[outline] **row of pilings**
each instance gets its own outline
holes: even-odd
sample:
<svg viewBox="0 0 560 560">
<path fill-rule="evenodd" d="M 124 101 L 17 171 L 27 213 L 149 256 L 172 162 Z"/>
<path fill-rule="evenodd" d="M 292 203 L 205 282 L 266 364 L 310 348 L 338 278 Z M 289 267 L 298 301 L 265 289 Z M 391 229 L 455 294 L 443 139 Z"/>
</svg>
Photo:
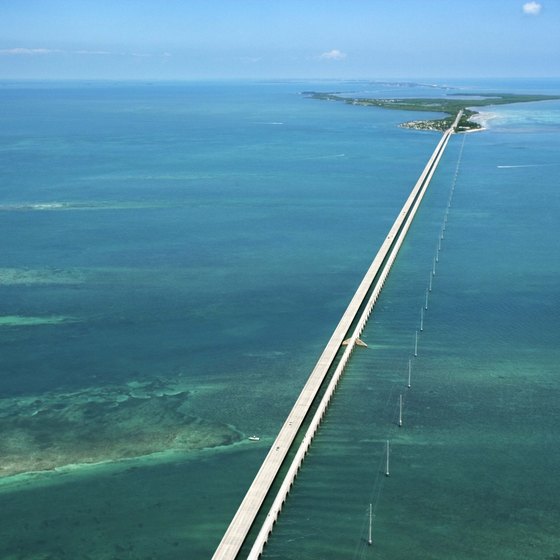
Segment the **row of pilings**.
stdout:
<svg viewBox="0 0 560 560">
<path fill-rule="evenodd" d="M 380 458 L 376 476 L 369 495 L 369 504 L 364 504 L 364 520 L 354 554 L 352 558 L 361 559 L 369 556 L 368 550 L 375 540 L 372 536 L 373 522 L 377 514 L 378 507 L 384 489 L 385 481 L 389 475 L 389 463 L 388 454 L 390 441 L 396 430 L 401 430 L 406 424 L 403 420 L 403 407 L 406 401 L 406 397 L 412 389 L 412 365 L 419 356 L 419 345 L 424 327 L 424 322 L 427 316 L 429 305 L 429 297 L 433 288 L 433 280 L 436 275 L 436 266 L 439 262 L 442 249 L 442 243 L 444 239 L 463 152 L 466 137 L 465 133 L 460 147 L 458 159 L 449 194 L 442 224 L 438 233 L 436 248 L 434 256 L 430 261 L 428 282 L 422 300 L 418 322 L 408 356 L 408 367 L 403 380 L 395 384 L 391 389 L 388 404 L 393 410 L 390 427 L 381 439 L 386 443 L 386 450 Z M 398 399 L 395 401 L 395 391 L 398 387 Z"/>
</svg>

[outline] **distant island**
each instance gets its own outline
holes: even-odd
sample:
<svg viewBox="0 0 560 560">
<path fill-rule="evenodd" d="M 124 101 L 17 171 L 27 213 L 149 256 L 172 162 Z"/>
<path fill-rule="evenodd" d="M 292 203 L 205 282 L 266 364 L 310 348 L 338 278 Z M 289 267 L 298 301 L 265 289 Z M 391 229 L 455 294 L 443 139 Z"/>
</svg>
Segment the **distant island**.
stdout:
<svg viewBox="0 0 560 560">
<path fill-rule="evenodd" d="M 346 96 L 341 93 L 326 93 L 310 91 L 306 91 L 301 94 L 314 99 L 333 101 L 341 101 L 353 105 L 372 106 L 395 110 L 441 112 L 449 116 L 438 119 L 409 121 L 401 124 L 401 127 L 421 130 L 444 131 L 450 127 L 459 111 L 463 109 L 463 114 L 456 129 L 457 132 L 466 132 L 478 130 L 482 128 L 480 124 L 471 119 L 478 113 L 470 108 L 486 106 L 560 99 L 560 96 L 525 94 L 505 94 L 497 93 L 487 94 L 473 93 L 467 94 L 463 93 L 451 94 L 445 98 L 367 98 Z"/>
</svg>

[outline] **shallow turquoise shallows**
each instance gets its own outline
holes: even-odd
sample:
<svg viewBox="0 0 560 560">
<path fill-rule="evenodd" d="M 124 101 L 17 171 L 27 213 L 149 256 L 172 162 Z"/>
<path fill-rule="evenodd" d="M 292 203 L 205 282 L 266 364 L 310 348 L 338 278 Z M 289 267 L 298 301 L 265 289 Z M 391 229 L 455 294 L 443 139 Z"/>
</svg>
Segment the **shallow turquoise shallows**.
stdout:
<svg viewBox="0 0 560 560">
<path fill-rule="evenodd" d="M 309 99 L 301 91 L 337 91 L 384 98 L 496 92 L 560 94 L 560 81 L 455 82 L 436 80 L 431 85 L 372 82 L 210 82 L 204 83 L 0 82 L 0 239 L 0 560 L 79 559 L 194 560 L 210 558 L 283 421 L 368 266 L 440 137 L 438 133 L 400 129 L 397 124 L 423 115 Z M 369 347 L 355 352 L 262 557 L 273 559 L 550 559 L 560 556 L 560 404 L 560 242 L 560 101 L 483 108 L 485 131 L 453 136 L 363 336 Z M 372 545 L 367 545 L 370 502 L 373 510 Z M 391 450 L 390 477 L 385 476 L 387 439 Z M 397 427 L 400 394 L 403 398 L 403 427 Z M 418 356 L 412 355 L 418 329 Z"/>
</svg>

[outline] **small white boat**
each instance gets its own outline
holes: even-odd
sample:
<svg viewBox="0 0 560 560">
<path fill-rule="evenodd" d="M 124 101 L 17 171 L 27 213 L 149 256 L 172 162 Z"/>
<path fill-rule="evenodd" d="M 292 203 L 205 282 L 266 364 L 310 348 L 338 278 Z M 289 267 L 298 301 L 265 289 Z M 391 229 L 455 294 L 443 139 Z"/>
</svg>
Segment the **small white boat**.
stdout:
<svg viewBox="0 0 560 560">
<path fill-rule="evenodd" d="M 247 438 L 251 441 L 259 441 L 260 439 L 261 438 L 255 435 L 252 435 Z"/>
</svg>

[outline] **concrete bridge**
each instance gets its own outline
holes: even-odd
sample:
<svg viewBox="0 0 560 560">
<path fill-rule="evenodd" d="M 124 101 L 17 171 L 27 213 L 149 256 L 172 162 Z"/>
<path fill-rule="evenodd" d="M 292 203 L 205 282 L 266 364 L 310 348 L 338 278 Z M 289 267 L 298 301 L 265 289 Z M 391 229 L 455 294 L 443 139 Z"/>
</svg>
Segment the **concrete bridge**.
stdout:
<svg viewBox="0 0 560 560">
<path fill-rule="evenodd" d="M 356 291 L 278 434 L 215 552 L 211 560 L 233 560 L 237 558 L 244 543 L 288 453 L 306 418 L 328 373 L 332 371 L 336 358 L 342 353 L 319 405 L 298 447 L 248 556 L 249 559 L 257 559 L 260 555 L 292 485 L 302 464 L 308 449 L 327 409 L 337 384 L 356 345 L 363 345 L 360 337 L 386 279 L 449 140 L 462 116 L 461 110 L 451 127 L 444 133 Z"/>
</svg>

